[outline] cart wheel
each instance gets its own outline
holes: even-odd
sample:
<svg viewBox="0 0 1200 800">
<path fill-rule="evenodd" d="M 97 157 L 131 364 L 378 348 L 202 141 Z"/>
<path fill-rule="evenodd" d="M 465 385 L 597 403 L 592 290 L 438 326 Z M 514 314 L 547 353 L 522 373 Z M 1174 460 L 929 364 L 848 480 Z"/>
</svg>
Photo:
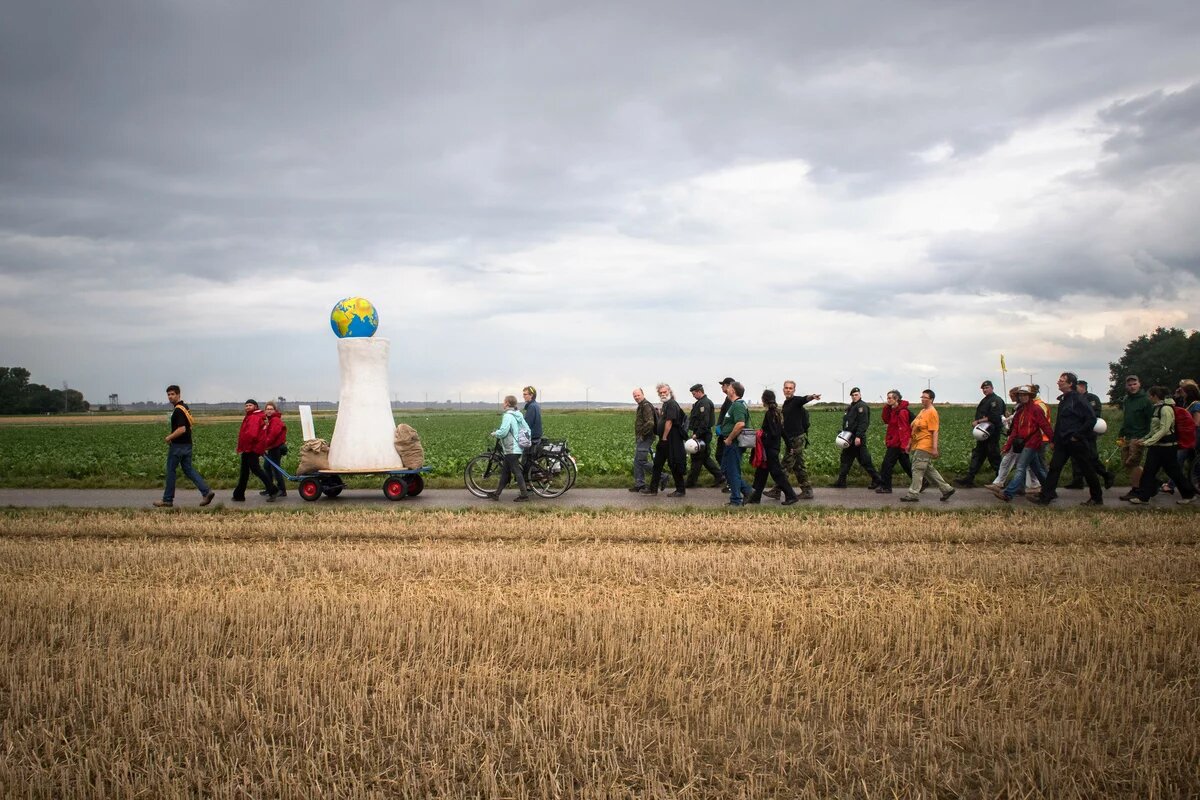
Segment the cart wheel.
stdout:
<svg viewBox="0 0 1200 800">
<path fill-rule="evenodd" d="M 315 501 L 322 495 L 322 488 L 318 479 L 309 477 L 301 480 L 299 486 L 299 493 L 302 499 L 306 501 Z"/>
<path fill-rule="evenodd" d="M 325 495 L 330 498 L 334 498 L 338 496 L 342 492 L 343 486 L 336 486 L 338 487 L 330 488 L 323 491 Z"/>
<path fill-rule="evenodd" d="M 422 476 L 418 474 L 414 474 L 407 477 L 406 481 L 407 495 L 413 497 L 418 496 L 423 491 L 424 485 L 424 481 Z"/>
<path fill-rule="evenodd" d="M 401 478 L 393 476 L 388 478 L 383 485 L 383 491 L 388 500 L 395 501 L 402 500 L 407 494 L 407 486 L 404 480 Z"/>
<path fill-rule="evenodd" d="M 333 498 L 337 497 L 345 487 L 342 477 L 336 474 L 323 476 L 321 479 L 323 494 L 328 497 Z"/>
</svg>

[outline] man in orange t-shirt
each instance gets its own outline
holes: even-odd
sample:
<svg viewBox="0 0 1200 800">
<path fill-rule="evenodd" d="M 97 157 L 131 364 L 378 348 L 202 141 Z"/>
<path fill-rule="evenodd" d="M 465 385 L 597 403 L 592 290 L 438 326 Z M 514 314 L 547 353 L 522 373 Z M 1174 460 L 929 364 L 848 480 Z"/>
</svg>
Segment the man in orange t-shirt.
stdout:
<svg viewBox="0 0 1200 800">
<path fill-rule="evenodd" d="M 922 409 L 912 423 L 912 432 L 908 450 L 911 455 L 912 467 L 912 482 L 908 491 L 901 499 L 902 502 L 918 502 L 920 490 L 924 480 L 937 486 L 941 491 L 941 500 L 946 501 L 955 493 L 955 489 L 943 478 L 932 462 L 939 457 L 939 432 L 940 422 L 938 413 L 933 406 L 935 394 L 931 388 L 923 391 L 921 397 Z"/>
</svg>

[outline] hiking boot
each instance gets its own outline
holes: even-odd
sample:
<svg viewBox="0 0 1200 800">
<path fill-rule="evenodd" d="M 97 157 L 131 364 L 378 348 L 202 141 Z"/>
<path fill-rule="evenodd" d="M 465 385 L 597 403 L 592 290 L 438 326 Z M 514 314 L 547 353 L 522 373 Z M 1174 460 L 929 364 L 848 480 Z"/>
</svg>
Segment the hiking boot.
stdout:
<svg viewBox="0 0 1200 800">
<path fill-rule="evenodd" d="M 808 487 L 809 488 L 803 488 L 798 496 L 798 499 L 805 500 L 810 500 L 814 499 L 814 494 L 812 488 Z"/>
<path fill-rule="evenodd" d="M 952 488 L 947 491 L 941 494 L 940 499 L 943 503 L 947 501 L 955 494 L 956 490 Z"/>
<path fill-rule="evenodd" d="M 215 492 L 209 491 L 203 498 L 199 505 L 202 506 L 206 506 L 211 503 L 216 496 Z"/>
<path fill-rule="evenodd" d="M 629 487 L 628 491 L 630 492 L 637 493 L 647 488 L 643 485 L 640 486 L 637 485 Z"/>
<path fill-rule="evenodd" d="M 162 500 L 158 500 L 153 502 L 152 506 L 159 508 L 173 508 L 173 501 Z"/>
<path fill-rule="evenodd" d="M 794 495 L 792 497 L 784 499 L 781 504 L 783 506 L 789 506 L 795 504 L 799 501 L 799 497 Z"/>
<path fill-rule="evenodd" d="M 1131 501 L 1137 496 L 1133 489 L 1119 496 L 1118 499 L 1124 501 Z"/>
<path fill-rule="evenodd" d="M 779 499 L 781 492 L 780 488 L 776 487 L 766 490 L 763 494 L 767 497 L 773 499 Z"/>
</svg>

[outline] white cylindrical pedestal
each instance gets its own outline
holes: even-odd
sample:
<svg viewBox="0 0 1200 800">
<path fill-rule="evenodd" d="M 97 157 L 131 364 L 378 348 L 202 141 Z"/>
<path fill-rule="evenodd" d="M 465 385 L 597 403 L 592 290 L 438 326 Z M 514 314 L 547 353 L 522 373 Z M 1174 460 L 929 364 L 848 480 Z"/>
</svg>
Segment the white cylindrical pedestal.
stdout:
<svg viewBox="0 0 1200 800">
<path fill-rule="evenodd" d="M 329 452 L 330 470 L 349 470 L 378 471 L 404 468 L 394 446 L 395 423 L 390 404 L 388 373 L 389 339 L 360 337 L 339 339 L 340 387 L 338 412 Z"/>
</svg>

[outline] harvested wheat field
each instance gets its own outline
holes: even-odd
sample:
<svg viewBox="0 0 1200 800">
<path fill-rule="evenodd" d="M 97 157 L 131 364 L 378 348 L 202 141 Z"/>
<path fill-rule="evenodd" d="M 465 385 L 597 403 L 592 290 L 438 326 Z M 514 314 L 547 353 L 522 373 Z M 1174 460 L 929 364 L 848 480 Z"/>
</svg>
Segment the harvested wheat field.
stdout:
<svg viewBox="0 0 1200 800">
<path fill-rule="evenodd" d="M 7 797 L 336 797 L 643 798 L 891 796 L 1185 797 L 1200 794 L 1200 526 L 1194 513 L 1018 513 L 827 512 L 787 516 L 768 512 L 689 514 L 661 513 L 319 512 L 311 513 L 0 511 L 0 795 Z"/>
</svg>

